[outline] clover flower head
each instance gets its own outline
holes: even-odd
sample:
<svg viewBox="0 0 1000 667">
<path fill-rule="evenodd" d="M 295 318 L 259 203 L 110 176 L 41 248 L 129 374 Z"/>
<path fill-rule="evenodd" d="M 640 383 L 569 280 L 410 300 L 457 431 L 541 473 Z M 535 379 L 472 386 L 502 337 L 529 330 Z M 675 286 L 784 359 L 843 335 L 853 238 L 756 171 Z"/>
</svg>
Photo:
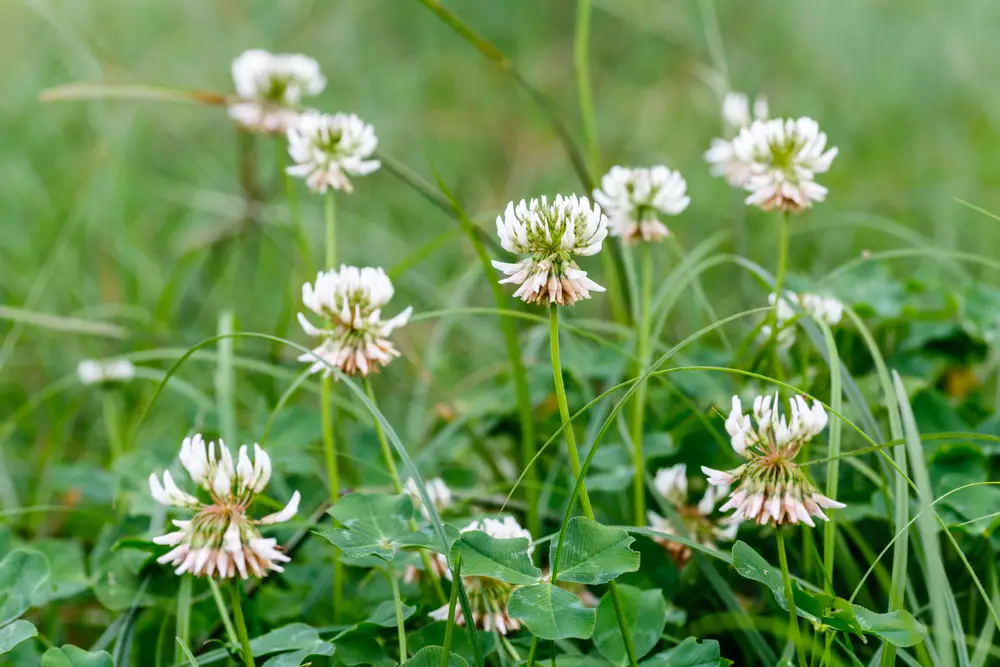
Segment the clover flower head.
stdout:
<svg viewBox="0 0 1000 667">
<path fill-rule="evenodd" d="M 748 96 L 743 93 L 731 91 L 724 96 L 721 108 L 721 112 L 724 123 L 729 130 L 735 132 L 751 124 L 752 120 L 767 120 L 769 113 L 768 99 L 763 95 L 758 95 L 753 104 L 753 118 L 751 118 L 751 110 Z"/>
<path fill-rule="evenodd" d="M 425 487 L 430 500 L 439 513 L 449 507 L 452 503 L 452 494 L 450 489 L 441 478 L 432 478 L 426 482 Z M 430 519 L 430 513 L 424 505 L 416 482 L 413 478 L 409 478 L 403 486 L 404 493 L 410 497 L 415 505 L 426 518 Z"/>
<path fill-rule="evenodd" d="M 823 508 L 841 508 L 845 505 L 822 495 L 794 461 L 802 446 L 818 435 L 827 425 L 828 417 L 822 405 L 817 400 L 810 406 L 802 396 L 796 396 L 789 401 L 789 418 L 780 413 L 777 394 L 770 396 L 757 396 L 754 401 L 752 415 L 744 414 L 739 397 L 733 396 L 731 412 L 724 423 L 734 451 L 748 461 L 736 469 L 724 471 L 701 467 L 709 483 L 715 485 L 737 485 L 720 511 L 735 509 L 732 520 L 752 520 L 758 523 L 780 525 L 801 522 L 814 527 L 813 517 L 827 520 Z"/>
<path fill-rule="evenodd" d="M 573 255 L 586 256 L 593 255 L 600 251 L 608 232 L 608 221 L 598 205 L 592 203 L 585 197 L 558 195 L 551 203 L 546 197 L 509 203 L 503 215 L 497 217 L 497 232 L 503 248 L 509 252 L 531 255 L 516 263 L 492 262 L 493 266 L 508 276 L 499 282 L 521 285 L 513 295 L 528 303 L 543 305 L 556 304 L 566 306 L 574 304 L 578 300 L 590 298 L 590 291 L 605 291 L 602 287 L 589 278 L 572 259 Z"/>
<path fill-rule="evenodd" d="M 710 482 L 702 498 L 693 506 L 688 499 L 688 482 L 686 465 L 682 463 L 658 470 L 654 480 L 654 488 L 673 508 L 676 518 L 684 528 L 679 530 L 674 521 L 649 510 L 647 517 L 651 527 L 660 532 L 688 537 L 707 547 L 715 548 L 718 541 L 732 541 L 741 522 L 715 515 L 716 503 L 730 491 L 728 485 L 715 485 Z M 666 538 L 654 538 L 672 557 L 678 567 L 682 567 L 691 557 L 691 550 L 687 546 Z"/>
<path fill-rule="evenodd" d="M 515 587 L 508 583 L 486 577 L 461 577 L 468 596 L 473 617 L 472 621 L 475 626 L 483 630 L 490 631 L 495 628 L 502 635 L 518 630 L 521 626 L 521 622 L 508 616 L 506 610 L 508 600 Z M 532 541 L 531 533 L 525 529 L 512 517 L 506 516 L 501 519 L 485 518 L 473 521 L 459 532 L 482 531 L 495 539 L 506 539 L 525 538 Z M 448 604 L 429 613 L 429 617 L 439 620 L 447 620 L 449 611 Z M 437 553 L 437 568 L 443 568 L 446 577 L 450 579 L 451 574 L 444 556 Z M 466 619 L 460 608 L 456 607 L 454 620 L 457 625 L 464 626 Z M 529 555 L 534 547 L 529 547 Z"/>
<path fill-rule="evenodd" d="M 807 117 L 794 119 L 757 120 L 741 130 L 731 143 L 732 161 L 742 178 L 738 184 L 750 193 L 744 202 L 763 209 L 795 212 L 812 207 L 813 203 L 823 201 L 828 190 L 814 181 L 815 174 L 827 172 L 837 153 L 836 147 L 827 149 L 827 135 L 820 130 L 817 121 Z"/>
<path fill-rule="evenodd" d="M 631 241 L 659 241 L 670 233 L 667 227 L 658 219 L 659 215 L 677 215 L 687 208 L 691 200 L 686 194 L 686 183 L 680 173 L 660 165 L 647 168 L 627 168 L 617 165 L 602 177 L 600 189 L 594 190 L 593 197 L 608 217 L 611 235 Z"/>
<path fill-rule="evenodd" d="M 333 115 L 307 110 L 287 129 L 288 151 L 294 164 L 286 169 L 288 174 L 305 179 L 309 188 L 318 193 L 324 193 L 330 188 L 350 193 L 354 188 L 349 177 L 367 175 L 379 169 L 381 165 L 380 160 L 370 158 L 378 145 L 374 128 L 355 115 L 340 113 Z"/>
<path fill-rule="evenodd" d="M 298 319 L 306 334 L 323 339 L 321 345 L 308 354 L 300 355 L 299 361 L 311 363 L 310 372 L 322 372 L 326 375 L 332 375 L 328 363 L 347 375 L 366 375 L 379 370 L 400 354 L 389 338 L 394 330 L 406 324 L 413 308 L 407 308 L 397 316 L 383 321 L 381 310 L 391 299 L 394 292 L 391 281 L 382 268 L 343 266 L 339 269 L 319 273 L 315 282 L 303 284 L 303 304 L 326 321 L 326 328 L 316 327 L 300 312 Z"/>
<path fill-rule="evenodd" d="M 831 327 L 839 324 L 842 319 L 844 311 L 843 303 L 832 297 L 827 297 L 813 293 L 797 293 L 790 291 L 784 291 L 784 297 L 779 301 L 775 293 L 771 293 L 768 298 L 769 304 L 776 307 L 776 322 L 778 329 L 777 339 L 779 344 L 784 347 L 790 346 L 795 339 L 795 329 L 785 325 L 795 318 L 798 314 L 793 306 L 795 304 L 815 320 L 824 322 Z M 765 324 L 761 329 L 761 337 L 767 339 L 771 334 L 771 326 Z"/>
<path fill-rule="evenodd" d="M 734 140 L 730 138 L 714 138 L 709 149 L 704 155 L 704 159 L 709 163 L 711 172 L 715 176 L 724 177 L 731 186 L 741 188 L 746 186 L 752 175 L 751 164 L 737 156 L 734 146 Z M 751 118 L 749 99 L 744 93 L 728 92 L 724 97 L 721 110 L 724 125 L 728 136 L 736 134 L 756 120 L 767 120 L 769 111 L 767 99 L 762 95 L 758 96 L 753 105 L 753 118 Z"/>
<path fill-rule="evenodd" d="M 119 359 L 97 360 L 82 360 L 77 367 L 78 380 L 85 385 L 100 385 L 105 386 L 113 384 L 130 382 L 134 378 L 136 370 L 134 365 L 126 359 L 120 358 Z"/>
<path fill-rule="evenodd" d="M 272 571 L 283 572 L 282 564 L 291 560 L 282 551 L 275 538 L 263 538 L 257 526 L 287 522 L 297 513 L 300 496 L 297 490 L 282 510 L 257 519 L 251 518 L 248 512 L 257 496 L 264 490 L 271 476 L 271 461 L 260 445 L 255 444 L 252 461 L 246 445 L 242 445 L 235 460 L 223 441 L 206 443 L 199 433 L 183 440 L 179 456 L 180 461 L 193 481 L 206 492 L 210 499 L 207 503 L 180 488 L 167 470 L 160 476 L 154 473 L 149 476 L 150 495 L 160 504 L 189 510 L 195 513 L 191 519 L 172 521 L 178 530 L 152 539 L 156 544 L 170 546 L 174 548 L 157 559 L 159 563 L 174 565 L 176 574 L 191 573 L 196 576 L 231 578 L 265 577 Z"/>
<path fill-rule="evenodd" d="M 232 62 L 232 73 L 238 101 L 229 106 L 228 111 L 231 118 L 251 132 L 284 134 L 298 116 L 297 108 L 303 97 L 317 95 L 325 88 L 326 82 L 316 60 L 301 54 L 273 54 L 258 48 L 244 52 Z"/>
</svg>

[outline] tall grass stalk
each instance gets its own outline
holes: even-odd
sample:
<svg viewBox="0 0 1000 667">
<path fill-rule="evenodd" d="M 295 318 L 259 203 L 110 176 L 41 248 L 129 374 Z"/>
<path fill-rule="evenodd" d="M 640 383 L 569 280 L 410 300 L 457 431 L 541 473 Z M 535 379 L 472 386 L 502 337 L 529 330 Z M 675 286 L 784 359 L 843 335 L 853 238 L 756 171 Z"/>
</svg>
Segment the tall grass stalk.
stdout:
<svg viewBox="0 0 1000 667">
<path fill-rule="evenodd" d="M 789 615 L 788 640 L 795 646 L 799 667 L 807 667 L 804 647 L 801 644 L 800 632 L 794 596 L 794 590 L 789 571 L 784 539 L 784 529 L 779 525 L 775 531 L 779 562 L 783 580 L 785 594 Z"/>
<path fill-rule="evenodd" d="M 771 350 L 775 376 L 781 379 L 783 375 L 779 358 L 777 335 L 778 323 L 778 310 L 782 297 L 787 267 L 787 262 L 789 239 L 789 218 L 790 214 L 786 212 L 781 217 L 778 244 L 779 253 L 774 285 L 774 292 L 776 296 L 774 307 L 768 318 L 770 333 L 768 344 Z"/>
<path fill-rule="evenodd" d="M 124 446 L 126 441 L 121 430 L 122 425 L 120 405 L 119 404 L 120 398 L 117 392 L 112 388 L 101 388 L 100 397 L 102 408 L 102 413 L 109 444 L 109 469 L 113 468 L 114 463 L 124 454 Z"/>
<path fill-rule="evenodd" d="M 398 494 L 402 493 L 403 487 L 398 472 L 394 456 L 381 423 L 377 418 L 374 418 L 373 424 L 380 447 L 384 463 L 391 480 L 394 492 Z M 373 404 L 378 405 L 373 386 L 369 378 L 365 377 L 363 381 L 364 390 Z"/>
<path fill-rule="evenodd" d="M 448 667 L 455 624 L 455 614 L 458 597 L 458 593 L 459 587 L 458 582 L 461 576 L 461 555 L 457 554 L 452 570 L 452 584 L 448 603 L 449 607 L 448 618 L 446 624 L 444 637 L 442 647 L 443 648 L 442 657 L 439 667 Z"/>
<path fill-rule="evenodd" d="M 650 353 L 651 308 L 653 285 L 652 250 L 649 243 L 642 243 L 639 248 L 641 265 L 639 311 L 636 318 L 637 337 L 636 350 L 638 381 L 633 402 L 633 411 L 630 436 L 632 440 L 634 469 L 633 492 L 634 524 L 641 527 L 645 525 L 646 509 L 645 477 L 645 461 L 643 437 L 647 384 L 642 378 L 648 368 Z"/>
<path fill-rule="evenodd" d="M 825 322 L 816 320 L 823 332 L 828 352 L 830 375 L 830 407 L 835 414 L 842 414 L 843 400 L 841 382 L 841 364 L 832 330 Z M 829 426 L 829 447 L 828 454 L 832 459 L 827 465 L 827 470 L 825 494 L 828 498 L 838 498 L 839 460 L 843 422 L 839 419 L 833 419 Z M 837 515 L 833 512 L 823 529 L 823 576 L 824 591 L 833 594 L 833 580 L 835 560 L 835 548 L 837 524 Z"/>
</svg>

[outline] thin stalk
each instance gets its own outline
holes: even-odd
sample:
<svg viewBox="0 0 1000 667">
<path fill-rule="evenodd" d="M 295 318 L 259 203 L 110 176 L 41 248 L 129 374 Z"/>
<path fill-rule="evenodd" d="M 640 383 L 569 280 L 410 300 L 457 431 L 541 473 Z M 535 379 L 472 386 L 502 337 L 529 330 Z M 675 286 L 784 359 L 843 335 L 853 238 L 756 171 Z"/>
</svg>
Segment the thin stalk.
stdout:
<svg viewBox="0 0 1000 667">
<path fill-rule="evenodd" d="M 550 308 L 550 353 L 556 394 L 561 420 L 566 426 L 564 430 L 572 471 L 579 487 L 579 494 L 584 515 L 593 522 L 595 518 L 583 477 L 581 464 L 570 417 L 563 379 L 558 338 L 558 305 L 552 304 Z M 615 581 L 610 581 L 609 585 L 630 667 L 638 667 L 633 643 Z M 556 561 L 552 564 L 551 581 L 557 582 L 559 555 L 557 551 Z M 529 655 L 529 665 L 531 664 L 536 643 L 533 639 L 531 651 Z"/>
<path fill-rule="evenodd" d="M 241 597 L 239 581 L 234 578 L 230 586 L 231 602 L 237 634 L 239 638 L 245 665 L 247 667 L 255 667 L 255 664 L 250 646 L 250 642 L 244 617 L 241 604 Z"/>
<path fill-rule="evenodd" d="M 528 657 L 527 655 L 526 667 L 534 667 L 534 659 L 537 648 L 539 641 L 537 636 L 533 636 L 530 646 Z"/>
<path fill-rule="evenodd" d="M 276 163 L 280 178 L 283 183 L 292 229 L 298 249 L 303 270 L 306 275 L 312 275 L 315 271 L 307 232 L 302 219 L 299 203 L 298 192 L 296 188 L 294 178 L 287 173 L 286 145 L 284 139 L 280 137 L 276 139 Z"/>
<path fill-rule="evenodd" d="M 227 639 L 230 644 L 236 645 L 239 641 L 234 627 L 231 620 L 224 600 L 221 593 L 219 586 L 214 578 L 209 577 L 207 580 L 213 597 L 216 604 Z"/>
<path fill-rule="evenodd" d="M 828 498 L 837 498 L 838 490 L 841 438 L 843 423 L 841 419 L 834 419 L 830 424 L 829 449 L 828 454 L 832 459 L 827 465 L 827 473 L 825 493 Z M 833 412 L 837 414 L 842 413 L 843 403 L 841 384 L 841 367 L 832 330 L 824 323 L 822 327 L 828 348 L 831 394 L 830 405 Z M 837 518 L 835 513 L 824 525 L 823 540 L 823 556 L 824 590 L 828 593 L 833 594 L 833 579 L 835 560 L 835 545 L 837 526 Z"/>
<path fill-rule="evenodd" d="M 112 390 L 103 388 L 100 392 L 101 396 L 102 412 L 110 449 L 109 469 L 113 467 L 114 462 L 118 460 L 124 453 L 124 440 L 122 436 L 120 413 L 117 394 Z"/>
<path fill-rule="evenodd" d="M 643 448 L 643 427 L 644 423 L 647 383 L 640 379 L 633 400 L 633 417 L 631 427 L 631 434 L 634 450 L 633 458 L 634 462 L 634 525 L 641 527 L 645 525 L 646 510 L 645 479 L 645 460 Z M 638 376 L 641 378 L 646 372 L 649 361 L 649 343 L 650 333 L 653 273 L 652 268 L 652 253 L 648 243 L 643 243 L 641 248 L 640 309 L 637 325 L 638 331 L 636 350 L 636 357 L 638 361 Z"/>
<path fill-rule="evenodd" d="M 373 416 L 374 428 L 379 441 L 383 458 L 388 472 L 392 480 L 395 494 L 401 494 L 403 488 L 399 477 L 398 472 L 392 451 L 386 436 L 378 419 Z M 370 379 L 366 376 L 363 381 L 365 391 L 370 400 L 377 405 L 377 401 L 375 395 Z"/>
<path fill-rule="evenodd" d="M 591 175 L 597 175 L 599 168 L 596 121 L 593 106 L 589 70 L 589 60 L 591 0 L 578 0 L 576 30 L 574 40 L 574 66 L 587 162 Z"/>
<path fill-rule="evenodd" d="M 217 401 L 217 408 L 222 436 L 232 446 L 238 444 L 235 386 L 235 373 L 233 360 L 235 353 L 235 338 L 231 335 L 234 331 L 235 323 L 234 313 L 230 310 L 225 310 L 219 314 L 217 330 L 220 337 L 217 343 L 218 362 L 215 378 L 215 386 Z"/>
<path fill-rule="evenodd" d="M 783 529 L 779 526 L 776 530 L 776 537 L 780 566 L 783 578 L 785 595 L 789 613 L 789 640 L 794 643 L 797 655 L 799 667 L 807 666 L 804 649 L 800 643 L 800 632 L 798 624 L 796 608 L 794 600 L 794 591 L 788 567 L 784 541 Z"/>
<path fill-rule="evenodd" d="M 458 582 L 461 575 L 461 555 L 457 554 L 453 570 L 452 583 L 449 601 L 449 610 L 443 643 L 443 652 L 441 661 L 439 667 L 447 667 L 449 661 L 453 634 L 455 613 L 458 596 L 459 587 Z"/>
<path fill-rule="evenodd" d="M 180 640 L 186 646 L 190 645 L 190 620 L 193 580 L 194 576 L 186 574 L 181 576 L 180 585 L 177 600 L 176 625 L 176 638 Z M 175 650 L 174 663 L 181 664 L 184 657 L 182 652 L 178 646 Z M 157 655 L 159 659 L 159 651 Z"/>
<path fill-rule="evenodd" d="M 407 651 L 407 642 L 405 628 L 405 621 L 403 613 L 403 607 L 394 565 L 392 561 L 386 561 L 387 567 L 387 571 L 392 590 L 395 612 L 399 647 L 400 663 L 406 662 L 408 656 Z"/>
<path fill-rule="evenodd" d="M 325 374 L 321 381 L 321 419 L 324 454 L 330 495 L 332 505 L 337 503 L 340 493 L 340 481 L 338 457 L 334 425 L 336 409 L 332 401 L 332 377 Z M 325 200 L 325 263 L 328 270 L 334 269 L 336 261 L 336 214 L 334 189 L 327 192 Z M 343 596 L 344 570 L 338 554 L 334 552 L 333 580 L 332 584 L 333 594 L 334 620 L 339 621 L 343 605 Z"/>
<path fill-rule="evenodd" d="M 776 376 L 781 380 L 781 370 L 778 351 L 777 339 L 778 319 L 777 321 L 778 306 L 782 297 L 786 271 L 789 240 L 789 213 L 786 212 L 781 218 L 779 238 L 779 254 L 774 289 L 776 299 L 774 308 L 769 315 L 770 336 L 768 344 L 771 349 L 773 362 Z"/>
<path fill-rule="evenodd" d="M 564 384 L 561 364 L 558 331 L 558 305 L 552 304 L 549 311 L 550 335 L 550 354 L 556 395 L 561 422 L 566 425 L 564 429 L 564 436 L 569 456 L 572 473 L 575 479 L 580 477 L 581 469 L 580 458 L 570 417 Z M 594 515 L 587 490 L 585 485 L 581 488 L 580 495 L 581 505 L 586 516 L 593 519 Z"/>
</svg>

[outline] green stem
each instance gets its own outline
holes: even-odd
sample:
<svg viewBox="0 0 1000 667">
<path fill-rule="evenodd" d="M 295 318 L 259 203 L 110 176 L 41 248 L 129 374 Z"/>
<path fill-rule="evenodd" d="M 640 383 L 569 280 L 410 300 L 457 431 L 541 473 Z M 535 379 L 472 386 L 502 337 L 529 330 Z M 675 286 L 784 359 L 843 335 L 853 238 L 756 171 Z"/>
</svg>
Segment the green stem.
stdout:
<svg viewBox="0 0 1000 667">
<path fill-rule="evenodd" d="M 186 574 L 181 576 L 180 585 L 177 601 L 176 626 L 176 636 L 186 646 L 190 646 L 190 621 L 193 575 Z M 174 664 L 181 664 L 184 658 L 183 653 L 178 645 L 175 649 Z"/>
<path fill-rule="evenodd" d="M 581 504 L 585 517 L 593 521 L 595 518 L 585 483 L 582 478 L 582 468 L 570 418 L 562 373 L 558 336 L 558 306 L 553 303 L 550 307 L 550 353 L 556 394 L 561 420 L 565 426 L 564 431 L 574 479 L 579 481 Z M 610 581 L 609 585 L 630 667 L 638 667 L 633 642 L 615 581 Z M 557 580 L 559 555 L 552 565 L 551 580 L 554 584 Z M 529 660 L 530 666 L 533 656 L 536 642 L 533 642 Z"/>
<path fill-rule="evenodd" d="M 533 635 L 528 654 L 526 663 L 526 667 L 534 667 L 534 661 L 535 655 L 537 648 L 539 642 L 538 637 Z"/>
<path fill-rule="evenodd" d="M 254 667 L 255 665 L 252 653 L 250 646 L 250 642 L 244 617 L 241 604 L 241 597 L 239 581 L 237 579 L 233 579 L 230 586 L 231 600 L 236 630 L 239 638 L 242 650 L 244 661 L 246 667 Z"/>
<path fill-rule="evenodd" d="M 776 536 L 779 559 L 784 585 L 785 595 L 789 613 L 789 639 L 795 646 L 798 659 L 798 666 L 806 667 L 805 652 L 801 644 L 793 587 L 789 572 L 782 528 L 776 527 Z"/>
<path fill-rule="evenodd" d="M 235 350 L 235 339 L 232 335 L 235 327 L 235 316 L 232 310 L 225 310 L 219 314 L 218 323 L 218 329 L 219 339 L 217 345 L 218 358 L 215 385 L 220 426 L 223 438 L 228 442 L 230 447 L 238 445 L 235 386 L 235 373 L 233 361 Z"/>
<path fill-rule="evenodd" d="M 327 270 L 335 268 L 336 258 L 336 222 L 335 191 L 331 189 L 327 193 L 325 200 L 325 262 Z"/>
<path fill-rule="evenodd" d="M 399 649 L 400 659 L 400 663 L 405 662 L 408 656 L 407 649 L 407 642 L 405 628 L 405 621 L 403 613 L 403 606 L 395 570 L 392 561 L 386 561 L 387 565 L 387 571 L 392 590 L 396 619 Z"/>
<path fill-rule="evenodd" d="M 786 212 L 781 218 L 779 238 L 779 255 L 774 288 L 776 297 L 774 309 L 769 314 L 770 335 L 769 340 L 776 377 L 781 378 L 782 373 L 779 359 L 777 339 L 778 322 L 777 317 L 779 304 L 782 298 L 786 271 L 789 240 L 789 213 Z"/>
<path fill-rule="evenodd" d="M 103 419 L 105 424 L 110 450 L 109 470 L 114 464 L 124 453 L 124 442 L 121 432 L 121 427 L 120 413 L 117 394 L 111 389 L 100 389 Z"/>
<path fill-rule="evenodd" d="M 574 43 L 574 64 L 585 147 L 588 166 L 592 176 L 598 173 L 599 163 L 596 122 L 593 106 L 589 70 L 590 19 L 591 13 L 591 0 L 578 0 L 577 7 L 577 19 Z"/>
<path fill-rule="evenodd" d="M 401 493 L 403 488 L 399 477 L 393 453 L 387 438 L 377 417 L 373 413 L 373 422 L 377 437 L 379 441 L 383 458 L 393 483 L 394 491 L 397 495 Z M 363 381 L 364 387 L 367 395 L 372 402 L 377 405 L 375 394 L 370 379 L 366 376 Z"/>
<path fill-rule="evenodd" d="M 447 667 L 449 661 L 451 649 L 454 625 L 454 620 L 459 588 L 458 582 L 461 575 L 461 555 L 457 554 L 455 562 L 452 577 L 452 583 L 449 601 L 449 610 L 443 643 L 443 652 L 440 664 L 440 667 Z"/>
<path fill-rule="evenodd" d="M 579 478 L 581 473 L 581 464 L 567 402 L 560 357 L 560 351 L 558 333 L 558 305 L 552 304 L 549 311 L 550 317 L 550 352 L 554 383 L 560 417 L 562 423 L 564 427 L 563 432 L 569 456 L 572 474 L 575 478 Z M 586 516 L 593 519 L 594 515 L 587 490 L 585 485 L 581 487 L 580 495 L 581 505 Z"/>
<path fill-rule="evenodd" d="M 647 386 L 645 381 L 639 380 L 633 400 L 633 414 L 631 433 L 634 450 L 633 458 L 634 464 L 634 524 L 641 527 L 645 525 L 646 511 L 645 478 L 645 460 L 643 448 L 643 431 Z M 651 318 L 650 314 L 652 298 L 652 253 L 648 243 L 643 243 L 640 249 L 641 256 L 640 312 L 636 325 L 638 330 L 636 350 L 638 376 L 640 377 L 646 372 L 649 361 L 649 345 Z"/>
<path fill-rule="evenodd" d="M 230 644 L 236 645 L 239 642 L 236 631 L 232 623 L 224 600 L 218 585 L 214 578 L 209 577 L 207 580 L 213 597 L 215 601 L 227 638 Z"/>
<path fill-rule="evenodd" d="M 308 234 L 303 222 L 299 204 L 298 193 L 294 179 L 287 173 L 286 144 L 283 138 L 279 137 L 276 141 L 276 162 L 279 173 L 279 178 L 283 181 L 292 229 L 294 235 L 304 273 L 311 276 L 315 272 L 309 241 Z"/>
<path fill-rule="evenodd" d="M 843 398 L 841 386 L 841 367 L 832 330 L 825 323 L 821 323 L 828 350 L 830 373 L 831 409 L 834 414 L 842 414 L 843 406 Z M 827 475 L 825 493 L 830 499 L 836 499 L 838 495 L 839 469 L 839 457 L 841 450 L 841 438 L 843 423 L 842 419 L 834 419 L 830 424 L 828 455 L 833 459 L 827 464 Z M 834 512 L 824 526 L 823 537 L 823 556 L 824 590 L 828 593 L 833 594 L 833 581 L 835 562 L 835 545 L 837 529 L 837 516 Z"/>
</svg>

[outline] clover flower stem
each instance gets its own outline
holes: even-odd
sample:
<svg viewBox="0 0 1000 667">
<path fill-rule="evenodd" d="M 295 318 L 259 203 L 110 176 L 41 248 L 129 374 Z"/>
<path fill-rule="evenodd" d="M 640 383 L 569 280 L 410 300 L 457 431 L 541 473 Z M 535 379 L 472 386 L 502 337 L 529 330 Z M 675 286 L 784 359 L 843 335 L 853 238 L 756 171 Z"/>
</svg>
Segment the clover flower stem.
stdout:
<svg viewBox="0 0 1000 667">
<path fill-rule="evenodd" d="M 287 147 L 283 136 L 275 140 L 276 152 L 276 162 L 279 175 L 283 182 L 291 224 L 300 257 L 303 273 L 312 276 L 315 272 L 315 267 L 312 258 L 308 236 L 301 215 L 297 190 L 292 176 L 286 172 L 287 161 Z"/>
<path fill-rule="evenodd" d="M 227 639 L 233 645 L 237 644 L 239 640 L 235 629 L 230 618 L 226 605 L 217 582 L 214 578 L 210 577 L 207 580 L 213 597 L 216 604 Z"/>
<path fill-rule="evenodd" d="M 235 578 L 230 583 L 231 602 L 236 630 L 238 635 L 242 651 L 245 667 L 255 667 L 255 664 L 250 646 L 250 642 L 241 604 L 241 596 L 239 580 Z"/>
<path fill-rule="evenodd" d="M 805 652 L 800 643 L 800 632 L 797 617 L 793 586 L 789 572 L 784 541 L 784 533 L 783 528 L 779 526 L 776 530 L 776 538 L 780 565 L 784 586 L 785 596 L 789 613 L 789 640 L 795 645 L 799 667 L 806 667 Z"/>
<path fill-rule="evenodd" d="M 526 662 L 526 667 L 534 667 L 534 659 L 537 648 L 539 642 L 538 637 L 533 635 L 528 654 Z"/>
<path fill-rule="evenodd" d="M 109 468 L 124 454 L 124 441 L 122 437 L 119 400 L 116 393 L 107 389 L 101 389 L 101 396 L 102 412 L 110 448 L 110 457 Z"/>
<path fill-rule="evenodd" d="M 645 414 L 646 390 L 646 383 L 640 379 L 633 400 L 633 412 L 631 428 L 631 434 L 634 450 L 633 458 L 634 466 L 634 525 L 641 527 L 645 525 L 646 510 L 645 479 L 645 459 L 643 449 L 643 426 Z M 638 361 L 637 370 L 640 377 L 646 372 L 649 361 L 649 347 L 653 275 L 652 266 L 652 251 L 649 243 L 641 244 L 640 310 L 636 324 L 637 330 L 636 356 Z"/>
<path fill-rule="evenodd" d="M 598 173 L 598 162 L 597 131 L 592 99 L 589 71 L 589 57 L 591 6 L 591 0 L 578 0 L 577 7 L 576 26 L 574 40 L 574 64 L 581 120 L 583 128 L 587 165 L 592 175 Z"/>
<path fill-rule="evenodd" d="M 405 627 L 405 621 L 403 613 L 403 606 L 397 579 L 395 568 L 392 561 L 386 561 L 387 567 L 387 572 L 392 590 L 396 619 L 400 659 L 400 663 L 406 662 L 408 656 L 407 649 L 407 643 Z"/>
<path fill-rule="evenodd" d="M 569 412 L 562 373 L 558 335 L 558 305 L 552 304 L 550 308 L 550 352 L 556 396 L 561 420 L 565 426 L 564 432 L 570 459 L 572 473 L 577 480 L 581 477 L 582 469 Z M 611 593 L 630 666 L 637 667 L 637 662 L 633 643 L 615 580 L 611 581 L 608 588 Z M 593 521 L 595 517 L 584 482 L 580 486 L 581 504 L 585 517 Z M 537 642 L 534 638 L 528 660 L 529 667 L 533 662 L 533 656 Z M 557 581 L 557 571 L 554 565 L 552 575 L 552 582 Z"/>
<path fill-rule="evenodd" d="M 256 217 L 258 204 L 260 200 L 260 188 L 257 178 L 257 157 L 256 138 L 254 134 L 240 127 L 237 131 L 238 147 L 238 156 L 240 172 L 240 180 L 243 193 L 245 212 L 245 222 L 249 222 Z"/>
<path fill-rule="evenodd" d="M 403 488 L 398 473 L 392 450 L 382 427 L 376 415 L 373 415 L 373 423 L 387 470 L 392 480 L 393 484 L 394 492 L 398 494 L 402 493 Z M 377 402 L 373 387 L 369 378 L 365 377 L 363 382 L 366 393 L 370 400 L 377 406 Z"/>
<path fill-rule="evenodd" d="M 774 292 L 777 296 L 775 307 L 769 315 L 770 336 L 768 344 L 771 349 L 775 375 L 780 380 L 782 374 L 779 357 L 777 336 L 778 324 L 777 314 L 780 301 L 782 297 L 786 272 L 789 240 L 789 212 L 785 212 L 781 218 L 779 238 L 779 255 L 774 287 Z"/>
<path fill-rule="evenodd" d="M 336 261 L 336 220 L 335 191 L 331 189 L 327 193 L 325 199 L 325 264 L 328 269 L 334 269 Z"/>
<path fill-rule="evenodd" d="M 176 624 L 175 636 L 186 646 L 190 646 L 190 618 L 192 594 L 193 576 L 189 575 L 182 575 L 180 581 L 177 599 Z M 183 652 L 178 645 L 175 649 L 174 664 L 182 664 L 184 660 Z"/>
<path fill-rule="evenodd" d="M 449 661 L 452 642 L 453 631 L 455 626 L 455 614 L 459 587 L 458 583 L 461 575 L 461 555 L 457 554 L 453 569 L 451 590 L 449 600 L 449 611 L 445 629 L 445 634 L 443 642 L 443 652 L 440 667 L 447 667 Z"/>
</svg>

